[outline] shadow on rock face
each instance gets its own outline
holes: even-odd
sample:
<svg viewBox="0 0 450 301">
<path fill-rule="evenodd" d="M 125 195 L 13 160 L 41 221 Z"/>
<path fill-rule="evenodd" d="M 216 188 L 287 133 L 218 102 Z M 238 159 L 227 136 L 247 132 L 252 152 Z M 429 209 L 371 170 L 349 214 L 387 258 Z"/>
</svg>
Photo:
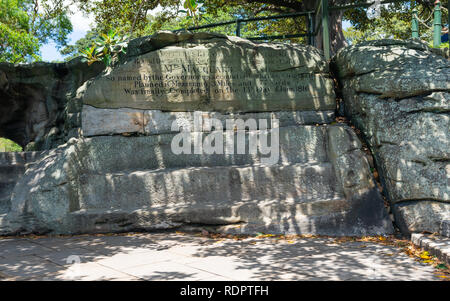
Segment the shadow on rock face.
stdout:
<svg viewBox="0 0 450 301">
<path fill-rule="evenodd" d="M 65 110 L 68 98 L 72 97 L 80 85 L 88 79 L 98 74 L 104 67 L 100 64 L 96 64 L 89 67 L 78 58 L 66 63 L 37 63 L 21 65 L 15 65 L 7 63 L 0 63 L 0 117 L 0 136 L 13 140 L 23 147 L 31 142 L 35 142 L 42 148 L 49 149 L 65 142 L 64 131 Z"/>
<path fill-rule="evenodd" d="M 342 49 L 332 60 L 342 91 L 346 114 L 355 126 L 361 130 L 374 156 L 377 168 L 399 228 L 405 233 L 428 231 L 437 232 L 442 221 L 450 217 L 450 187 L 449 183 L 450 171 L 450 116 L 450 61 L 443 56 L 436 54 L 427 45 L 415 40 L 400 41 L 396 40 L 380 40 L 365 42 Z"/>
</svg>

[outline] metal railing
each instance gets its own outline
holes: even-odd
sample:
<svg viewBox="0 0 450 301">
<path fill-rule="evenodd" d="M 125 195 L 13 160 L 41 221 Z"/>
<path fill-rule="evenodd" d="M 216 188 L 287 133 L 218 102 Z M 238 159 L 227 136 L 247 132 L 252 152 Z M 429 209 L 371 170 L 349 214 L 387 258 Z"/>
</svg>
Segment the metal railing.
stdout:
<svg viewBox="0 0 450 301">
<path fill-rule="evenodd" d="M 189 27 L 185 29 L 180 29 L 173 31 L 176 32 L 187 30 L 192 31 L 202 29 L 218 27 L 227 25 L 236 24 L 236 29 L 235 33 L 239 38 L 241 35 L 241 27 L 242 23 L 247 23 L 259 21 L 270 20 L 284 19 L 289 18 L 303 17 L 307 17 L 307 18 L 313 14 L 313 11 L 309 12 L 302 12 L 287 14 L 260 17 L 248 18 L 239 18 L 234 20 L 215 23 L 205 25 Z M 291 34 L 272 36 L 245 37 L 246 39 L 253 40 L 261 40 L 284 39 L 290 38 L 305 37 L 309 34 L 305 32 L 303 33 Z"/>
<path fill-rule="evenodd" d="M 227 25 L 236 24 L 235 35 L 241 37 L 241 27 L 243 23 L 247 23 L 268 20 L 274 20 L 290 18 L 305 17 L 305 21 L 307 25 L 307 31 L 293 34 L 277 35 L 269 36 L 265 35 L 254 37 L 246 37 L 246 39 L 253 40 L 264 40 L 287 39 L 303 37 L 307 37 L 307 43 L 314 46 L 316 38 L 322 30 L 323 47 L 324 55 L 327 60 L 330 59 L 331 53 L 330 45 L 329 16 L 330 12 L 332 11 L 363 7 L 370 7 L 376 4 L 378 5 L 401 2 L 405 0 L 390 0 L 353 3 L 355 4 L 329 6 L 328 0 L 318 0 L 315 9 L 311 11 L 251 18 L 240 18 L 233 20 L 174 30 L 176 32 L 187 30 L 192 31 L 209 28 L 213 28 Z M 439 0 L 435 2 L 433 43 L 434 47 L 439 47 L 441 40 L 442 17 Z M 419 27 L 418 23 L 417 10 L 414 9 L 412 19 L 412 38 L 419 38 Z M 450 11 L 450 1 L 448 1 L 448 10 Z M 450 12 L 448 22 L 450 23 Z"/>
</svg>

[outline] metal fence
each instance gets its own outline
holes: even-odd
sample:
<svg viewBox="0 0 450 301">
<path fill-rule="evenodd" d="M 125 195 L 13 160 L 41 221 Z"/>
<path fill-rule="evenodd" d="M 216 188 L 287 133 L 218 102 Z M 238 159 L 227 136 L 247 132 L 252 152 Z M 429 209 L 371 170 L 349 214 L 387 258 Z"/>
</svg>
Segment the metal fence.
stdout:
<svg viewBox="0 0 450 301">
<path fill-rule="evenodd" d="M 229 21 L 215 23 L 199 26 L 195 26 L 184 29 L 180 29 L 173 31 L 176 32 L 186 30 L 193 31 L 202 29 L 213 28 L 228 25 L 235 24 L 236 28 L 235 32 L 236 36 L 241 36 L 241 27 L 243 23 L 257 22 L 257 21 L 304 17 L 307 25 L 307 31 L 293 34 L 265 36 L 267 35 L 253 37 L 245 37 L 250 40 L 264 40 L 287 39 L 302 37 L 307 37 L 307 43 L 310 45 L 315 45 L 315 38 L 322 32 L 324 56 L 329 60 L 331 55 L 330 45 L 329 16 L 331 11 L 351 9 L 351 8 L 370 7 L 374 5 L 380 5 L 392 3 L 404 2 L 404 0 L 391 0 L 364 2 L 358 2 L 353 4 L 329 6 L 328 0 L 318 0 L 315 9 L 311 11 L 260 17 L 237 19 Z M 440 3 L 439 0 L 435 2 L 433 29 L 434 27 L 433 38 L 433 46 L 438 48 L 441 42 L 442 16 Z M 412 19 L 412 38 L 419 38 L 419 27 L 418 23 L 417 10 L 414 9 Z M 450 0 L 449 0 L 446 8 L 450 11 Z M 450 12 L 449 15 L 449 19 L 447 24 L 450 24 Z"/>
<path fill-rule="evenodd" d="M 237 19 L 229 21 L 215 23 L 193 27 L 189 27 L 185 29 L 180 29 L 173 31 L 176 32 L 186 30 L 192 31 L 202 29 L 218 27 L 232 24 L 236 24 L 236 30 L 235 32 L 236 36 L 241 36 L 241 27 L 243 23 L 247 23 L 266 20 L 273 20 L 290 18 L 303 17 L 310 19 L 314 13 L 313 11 L 309 12 L 301 12 L 288 14 L 260 17 L 241 19 Z M 291 34 L 272 36 L 245 37 L 246 39 L 253 40 L 263 40 L 284 39 L 302 37 L 310 36 L 305 32 L 303 33 Z"/>
</svg>

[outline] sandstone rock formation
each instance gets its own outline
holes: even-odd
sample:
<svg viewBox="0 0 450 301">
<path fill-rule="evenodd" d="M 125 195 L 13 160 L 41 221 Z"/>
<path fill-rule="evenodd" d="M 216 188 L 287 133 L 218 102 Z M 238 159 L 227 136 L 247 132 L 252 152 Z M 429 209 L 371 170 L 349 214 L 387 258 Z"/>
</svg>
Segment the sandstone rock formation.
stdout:
<svg viewBox="0 0 450 301">
<path fill-rule="evenodd" d="M 392 227 L 359 140 L 351 128 L 344 125 L 332 125 L 335 107 L 335 94 L 326 61 L 316 49 L 309 47 L 275 44 L 256 44 L 242 39 L 209 34 L 163 33 L 132 41 L 127 55 L 119 62 L 78 89 L 72 103 L 83 103 L 82 122 L 84 136 L 52 150 L 40 160 L 28 168 L 11 195 L 11 212 L 0 217 L 0 232 L 4 234 L 19 233 L 77 233 L 164 229 L 194 225 L 213 226 L 218 230 L 239 233 L 304 233 L 334 235 L 361 235 L 392 233 Z M 179 137 L 194 142 L 193 153 L 177 153 Z M 234 120 L 230 129 L 221 125 L 226 118 Z M 197 115 L 203 117 L 197 127 L 191 125 Z M 208 146 L 212 148 L 196 148 L 195 143 Z M 237 118 L 247 127 L 239 128 Z M 228 141 L 236 141 L 229 149 Z M 262 137 L 267 138 L 265 149 Z M 226 148 L 217 141 L 225 141 Z M 173 87 L 165 87 L 168 81 Z M 190 152 L 190 147 L 182 151 Z"/>
<path fill-rule="evenodd" d="M 0 152 L 0 215 L 9 212 L 11 209 L 11 195 L 17 183 L 22 177 L 28 167 L 34 162 L 38 160 L 45 152 Z"/>
<path fill-rule="evenodd" d="M 137 137 L 106 136 L 80 139 L 73 138 L 69 143 L 54 150 L 26 171 L 24 176 L 16 186 L 11 201 L 11 211 L 1 222 L 3 233 L 86 233 L 165 229 L 188 225 L 221 226 L 220 230 L 241 233 L 311 233 L 329 235 L 369 235 L 390 233 L 392 228 L 358 139 L 350 128 L 343 126 L 325 126 L 293 126 L 280 128 L 280 161 L 274 165 L 262 164 L 263 154 L 221 155 L 176 155 L 171 152 L 171 142 L 175 134 L 167 134 Z"/>
<path fill-rule="evenodd" d="M 335 102 L 333 81 L 330 77 L 327 63 L 321 56 L 319 51 L 313 47 L 281 44 L 256 44 L 244 39 L 229 37 L 220 37 L 202 34 L 183 35 L 184 40 L 175 45 L 171 45 L 129 58 L 113 69 L 109 69 L 88 86 L 83 97 L 84 104 L 99 108 L 122 108 L 151 109 L 171 111 L 187 111 L 254 112 L 290 110 L 312 110 L 319 111 L 334 110 Z M 168 34 L 160 33 L 153 38 L 160 39 Z"/>
<path fill-rule="evenodd" d="M 426 45 L 416 41 L 379 40 L 367 42 L 343 49 L 334 57 L 334 66 L 342 88 L 346 114 L 363 133 L 374 155 L 377 168 L 394 212 L 396 223 L 404 233 L 424 231 L 438 232 L 442 221 L 450 217 L 450 61 L 432 52 Z"/>
<path fill-rule="evenodd" d="M 24 147 L 31 142 L 35 144 L 34 149 L 49 149 L 61 144 L 79 133 L 76 129 L 80 127 L 81 107 L 76 104 L 68 104 L 69 100 L 73 98 L 77 89 L 88 79 L 100 73 L 103 69 L 102 64 L 95 64 L 89 67 L 78 58 L 66 63 L 40 63 L 16 65 L 0 62 L 0 137 L 9 138 Z"/>
</svg>

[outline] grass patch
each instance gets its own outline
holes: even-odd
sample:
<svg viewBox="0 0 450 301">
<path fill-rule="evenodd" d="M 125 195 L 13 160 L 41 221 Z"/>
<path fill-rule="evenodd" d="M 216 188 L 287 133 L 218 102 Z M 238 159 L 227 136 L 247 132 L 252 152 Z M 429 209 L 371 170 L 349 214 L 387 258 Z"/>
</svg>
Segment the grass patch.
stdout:
<svg viewBox="0 0 450 301">
<path fill-rule="evenodd" d="M 5 138 L 0 138 L 0 152 L 20 152 L 23 150 L 22 147 L 13 141 Z"/>
</svg>

